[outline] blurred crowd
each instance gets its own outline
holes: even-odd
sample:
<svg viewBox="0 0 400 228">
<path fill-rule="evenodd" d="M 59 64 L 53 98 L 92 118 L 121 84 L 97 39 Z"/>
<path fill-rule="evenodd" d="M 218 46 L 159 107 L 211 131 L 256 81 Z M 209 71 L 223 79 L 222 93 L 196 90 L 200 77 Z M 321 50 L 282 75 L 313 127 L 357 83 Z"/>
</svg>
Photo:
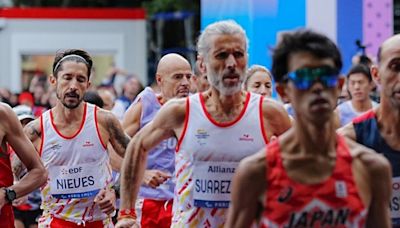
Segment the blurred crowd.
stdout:
<svg viewBox="0 0 400 228">
<path fill-rule="evenodd" d="M 85 96 L 86 99 L 95 101 L 96 97 L 100 97 L 101 99 L 101 107 L 111 111 L 121 119 L 123 114 L 137 95 L 142 91 L 144 87 L 140 81 L 135 75 L 126 73 L 125 71 L 112 67 L 99 85 L 95 85 L 93 84 Z M 29 82 L 27 89 L 18 93 L 14 93 L 7 88 L 0 88 L 0 101 L 7 103 L 12 107 L 23 105 L 30 107 L 35 117 L 39 117 L 43 112 L 55 106 L 57 98 L 57 95 L 54 88 L 51 87 L 48 80 L 48 76 L 42 73 L 33 75 L 33 76 Z M 122 83 L 116 83 L 116 78 L 118 77 L 122 78 Z"/>
</svg>

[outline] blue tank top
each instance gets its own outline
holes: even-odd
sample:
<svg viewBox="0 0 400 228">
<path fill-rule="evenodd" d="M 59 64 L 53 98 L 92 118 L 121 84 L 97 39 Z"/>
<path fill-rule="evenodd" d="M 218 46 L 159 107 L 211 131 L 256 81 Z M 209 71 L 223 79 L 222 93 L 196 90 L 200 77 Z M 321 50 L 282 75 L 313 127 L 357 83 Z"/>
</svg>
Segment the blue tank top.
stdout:
<svg viewBox="0 0 400 228">
<path fill-rule="evenodd" d="M 381 135 L 379 130 L 375 112 L 371 110 L 353 119 L 353 125 L 355 130 L 357 142 L 374 150 L 379 153 L 383 154 L 389 161 L 391 165 L 393 175 L 392 180 L 392 194 L 390 203 L 390 207 L 392 222 L 393 226 L 398 227 L 400 226 L 400 151 L 392 149 Z"/>
<path fill-rule="evenodd" d="M 175 182 L 174 170 L 175 164 L 175 150 L 177 142 L 175 138 L 171 138 L 164 140 L 157 146 L 149 152 L 147 162 L 147 169 L 155 169 L 163 171 L 169 173 L 172 177 L 166 181 L 166 182 L 155 189 L 147 186 L 141 186 L 139 194 L 140 198 L 169 200 L 173 198 L 174 194 Z M 146 87 L 138 96 L 134 103 L 141 102 L 142 106 L 142 112 L 140 122 L 140 128 L 142 128 L 147 124 L 154 119 L 155 116 L 158 112 L 161 107 L 161 105 L 155 93 L 150 87 Z"/>
</svg>

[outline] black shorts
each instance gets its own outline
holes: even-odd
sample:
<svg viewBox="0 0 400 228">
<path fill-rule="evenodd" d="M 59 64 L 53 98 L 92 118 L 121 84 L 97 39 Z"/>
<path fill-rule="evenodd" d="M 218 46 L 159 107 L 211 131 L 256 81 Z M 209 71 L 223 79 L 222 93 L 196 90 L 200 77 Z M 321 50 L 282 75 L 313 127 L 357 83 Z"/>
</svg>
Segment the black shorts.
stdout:
<svg viewBox="0 0 400 228">
<path fill-rule="evenodd" d="M 14 214 L 15 220 L 17 220 L 21 221 L 24 225 L 26 227 L 30 226 L 28 225 L 33 225 L 38 223 L 38 220 L 42 213 L 42 210 L 40 209 L 35 210 L 31 211 L 24 211 L 14 208 Z"/>
</svg>

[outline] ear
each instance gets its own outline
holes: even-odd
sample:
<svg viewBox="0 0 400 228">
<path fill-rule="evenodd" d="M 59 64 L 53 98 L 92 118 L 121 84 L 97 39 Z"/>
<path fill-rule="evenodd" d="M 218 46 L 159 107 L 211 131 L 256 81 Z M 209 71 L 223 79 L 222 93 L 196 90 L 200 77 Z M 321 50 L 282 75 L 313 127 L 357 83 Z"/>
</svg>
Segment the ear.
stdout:
<svg viewBox="0 0 400 228">
<path fill-rule="evenodd" d="M 190 81 L 194 83 L 197 83 L 197 77 L 199 77 L 193 74 L 192 75 L 190 78 Z"/>
<path fill-rule="evenodd" d="M 202 74 L 206 74 L 207 72 L 206 67 L 204 61 L 204 57 L 200 55 L 199 56 L 198 54 L 196 63 L 198 68 L 201 73 Z"/>
<path fill-rule="evenodd" d="M 286 92 L 286 88 L 285 84 L 280 83 L 276 83 L 276 90 L 281 98 L 281 99 L 284 103 L 289 102 L 289 99 Z"/>
<path fill-rule="evenodd" d="M 372 78 L 375 83 L 375 84 L 380 85 L 381 83 L 380 77 L 379 74 L 378 66 L 374 65 L 373 65 L 370 70 Z"/>
<path fill-rule="evenodd" d="M 49 79 L 48 79 L 50 84 L 54 86 L 55 86 L 56 82 L 57 82 L 57 78 L 52 74 L 50 74 Z"/>
<path fill-rule="evenodd" d="M 160 74 L 157 73 L 156 75 L 156 79 L 157 85 L 159 85 L 160 86 L 162 82 L 162 78 Z"/>
<path fill-rule="evenodd" d="M 88 82 L 88 87 L 86 88 L 90 88 L 91 84 L 92 84 L 90 80 Z"/>
<path fill-rule="evenodd" d="M 340 76 L 338 80 L 338 90 L 340 94 L 340 90 L 341 92 L 346 81 L 346 78 L 342 76 Z"/>
</svg>

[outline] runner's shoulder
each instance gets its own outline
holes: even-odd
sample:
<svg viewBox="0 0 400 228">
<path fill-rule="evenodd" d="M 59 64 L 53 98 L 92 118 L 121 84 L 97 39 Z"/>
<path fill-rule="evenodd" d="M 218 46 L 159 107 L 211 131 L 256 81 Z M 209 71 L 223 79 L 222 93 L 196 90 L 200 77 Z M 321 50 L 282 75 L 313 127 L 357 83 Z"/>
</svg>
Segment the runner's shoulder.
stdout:
<svg viewBox="0 0 400 228">
<path fill-rule="evenodd" d="M 350 150 L 350 153 L 353 158 L 354 161 L 358 162 L 363 165 L 364 168 L 369 171 L 369 173 L 376 175 L 379 173 L 390 171 L 390 164 L 389 162 L 384 156 L 369 148 L 356 142 L 349 138 L 345 138 L 347 144 Z"/>
</svg>

